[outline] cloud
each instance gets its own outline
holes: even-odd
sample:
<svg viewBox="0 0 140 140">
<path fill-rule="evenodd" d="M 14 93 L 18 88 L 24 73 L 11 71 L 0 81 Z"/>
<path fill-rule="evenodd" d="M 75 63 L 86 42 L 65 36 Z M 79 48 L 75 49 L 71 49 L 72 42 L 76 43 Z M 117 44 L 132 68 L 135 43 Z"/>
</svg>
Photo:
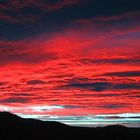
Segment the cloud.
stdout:
<svg viewBox="0 0 140 140">
<path fill-rule="evenodd" d="M 114 109 L 125 108 L 123 107 L 128 105 L 126 104 L 108 104 L 99 106 L 100 107 L 108 109 Z"/>
<path fill-rule="evenodd" d="M 138 36 L 136 37 L 129 37 L 128 33 L 134 35 L 138 32 L 140 28 L 134 24 L 128 23 L 129 27 L 124 29 L 125 25 L 121 24 L 122 27 L 118 26 L 117 28 L 118 24 L 112 25 L 111 26 L 108 22 L 105 26 L 101 24 L 97 27 L 94 23 L 90 23 L 93 25 L 90 27 L 85 26 L 85 27 L 76 26 L 76 24 L 72 25 L 71 27 L 67 27 L 63 30 L 59 31 L 60 30 L 56 30 L 50 34 L 51 30 L 48 37 L 48 32 L 44 33 L 43 35 L 39 35 L 35 37 L 29 37 L 29 38 L 12 41 L 6 40 L 0 40 L 0 60 L 1 60 L 0 64 L 15 63 L 37 63 L 45 61 L 48 61 L 60 58 L 62 59 L 67 58 L 78 58 L 83 63 L 104 63 L 123 64 L 127 63 L 136 65 L 139 64 L 139 57 L 135 58 L 127 58 L 123 57 L 118 58 L 118 56 L 115 58 L 108 58 L 96 57 L 99 56 L 103 56 L 103 54 L 111 53 L 112 55 L 117 52 L 118 55 L 123 52 L 125 53 L 126 51 L 130 53 L 137 53 L 139 50 L 139 40 Z M 130 17 L 130 21 L 134 14 L 131 13 L 122 15 L 117 18 L 119 24 L 121 23 L 118 19 L 121 19 L 126 16 Z M 140 22 L 136 22 L 136 24 L 138 23 Z"/>
<path fill-rule="evenodd" d="M 111 21 L 112 22 L 118 22 L 131 19 L 135 20 L 139 18 L 140 14 L 139 10 L 138 12 L 125 12 L 117 15 L 109 16 L 101 16 L 103 17 L 99 16 L 98 17 L 91 19 L 93 18 L 85 19 L 77 20 L 76 22 L 80 24 L 87 25 L 88 25 L 98 22 L 100 25 L 100 22 L 105 22 L 103 23 Z"/>
<path fill-rule="evenodd" d="M 16 96 L 17 98 L 20 97 L 26 97 L 35 96 L 33 94 L 29 93 L 22 93 L 17 92 L 13 93 L 8 93 L 12 95 L 12 96 Z"/>
<path fill-rule="evenodd" d="M 110 85 L 111 84 L 107 82 L 103 82 L 89 83 L 81 83 L 75 82 L 77 83 L 73 83 L 69 82 L 71 83 L 63 86 L 58 87 L 58 89 L 61 88 L 59 89 L 64 88 L 64 89 L 67 88 L 78 88 L 82 90 L 82 89 L 87 90 L 100 91 L 98 92 L 106 90 Z"/>
<path fill-rule="evenodd" d="M 58 121 L 69 125 L 78 126 L 97 127 L 105 126 L 110 125 L 114 125 L 119 124 L 128 127 L 137 127 L 139 126 L 140 114 L 138 113 L 123 113 L 109 114 L 93 115 L 85 116 L 87 115 L 79 116 L 71 116 L 59 116 L 55 115 L 53 116 L 45 115 L 47 116 L 40 114 L 41 115 L 31 114 L 26 114 L 18 113 L 18 115 L 24 118 L 33 118 L 40 119 L 46 121 Z"/>
<path fill-rule="evenodd" d="M 43 111 L 48 110 L 59 109 L 63 109 L 65 107 L 61 106 L 48 106 L 42 105 L 44 106 L 34 106 L 24 108 L 27 109 L 34 111 Z"/>
<path fill-rule="evenodd" d="M 34 39 L 22 39 L 24 40 L 13 41 L 1 40 L 0 43 L 0 54 L 1 54 L 0 58 L 1 62 L 0 61 L 1 66 L 3 64 L 11 63 L 15 62 L 15 63 L 19 62 L 24 63 L 37 63 L 45 60 L 45 61 L 54 59 L 56 58 L 56 54 L 52 52 L 44 52 L 42 47 L 42 43 L 38 40 L 39 41 L 35 41 Z M 40 54 L 38 53 L 39 51 L 40 53 Z"/>
<path fill-rule="evenodd" d="M 3 86 L 8 84 L 5 82 L 0 82 L 0 86 Z"/>
<path fill-rule="evenodd" d="M 17 103 L 28 103 L 29 99 L 27 98 L 23 98 L 19 97 L 21 98 L 17 97 L 11 97 L 4 99 L 0 100 L 1 105 L 2 104 L 6 104 Z"/>
<path fill-rule="evenodd" d="M 125 36 L 131 32 L 138 32 L 136 31 L 140 30 L 140 27 L 138 23 L 140 18 L 140 14 L 139 10 L 138 12 L 128 12 L 116 15 L 110 16 L 111 15 L 100 17 L 100 15 L 96 16 L 97 17 L 85 18 L 78 19 L 73 23 L 77 25 L 76 27 L 80 29 L 78 30 L 82 29 L 95 32 L 93 33 L 96 34 L 100 34 L 100 37 L 104 38 L 108 37 L 113 38 L 117 36 L 121 36 L 125 35 Z"/>
<path fill-rule="evenodd" d="M 111 76 L 124 77 L 136 77 L 140 76 L 140 71 L 122 71 L 124 72 L 120 72 L 106 73 L 102 75 L 104 76 Z"/>
<path fill-rule="evenodd" d="M 123 90 L 121 89 L 132 90 L 140 90 L 140 83 L 122 83 L 120 84 L 115 84 L 113 88 L 117 90 Z"/>
<path fill-rule="evenodd" d="M 39 19 L 43 17 L 43 14 L 48 13 L 55 11 L 56 11 L 65 7 L 78 4 L 80 0 L 63 0 L 53 1 L 53 2 L 49 0 L 48 1 L 40 0 L 26 0 L 22 1 L 18 0 L 7 0 L 9 1 L 1 2 L 0 3 L 0 8 L 1 13 L 0 16 L 0 20 L 2 20 L 11 23 L 17 23 L 21 24 L 30 23 L 35 23 L 39 21 Z"/>
<path fill-rule="evenodd" d="M 120 95 L 116 93 L 107 93 L 103 92 L 103 94 L 94 93 L 86 94 L 88 93 L 84 94 L 80 93 L 78 95 L 78 93 L 74 96 L 83 98 L 90 97 L 119 97 Z"/>
<path fill-rule="evenodd" d="M 119 57 L 113 58 L 109 57 L 111 58 L 92 58 L 94 59 L 90 58 L 83 58 L 75 61 L 78 61 L 82 64 L 114 64 L 118 65 L 123 64 L 138 65 L 140 62 L 140 61 L 139 57 L 134 55 L 135 56 L 128 56 L 124 58 L 120 56 L 120 59 Z"/>
<path fill-rule="evenodd" d="M 139 66 L 140 62 L 139 47 L 140 42 L 139 38 L 140 34 L 139 18 L 140 12 L 130 8 L 131 6 L 128 1 L 124 7 L 121 1 L 106 3 L 105 1 L 79 0 L 26 0 L 22 1 L 16 0 L 7 0 L 7 2 L 0 2 L 0 55 L 0 80 L 1 78 L 0 87 L 1 94 L 0 98 L 1 104 L 8 104 L 11 109 L 16 108 L 19 106 L 34 106 L 34 108 L 18 108 L 15 112 L 36 114 L 48 112 L 53 115 L 70 115 L 85 114 L 87 115 L 97 113 L 115 113 L 123 111 L 128 112 L 135 112 L 139 111 L 139 92 L 140 88 L 139 81 Z M 126 102 L 131 105 L 129 107 L 122 104 Z M 100 8 L 101 4 L 105 4 L 104 8 Z M 122 8 L 119 8 L 119 3 L 121 3 Z M 134 111 L 134 105 L 136 109 Z M 128 10 L 125 9 L 127 6 Z M 56 109 L 60 107 L 61 109 Z"/>
<path fill-rule="evenodd" d="M 80 83 L 76 82 L 78 83 L 70 83 L 63 86 L 58 87 L 58 89 L 64 89 L 62 88 L 66 89 L 64 88 L 69 89 L 77 89 L 86 90 L 100 92 L 108 90 L 114 90 L 112 91 L 116 90 L 114 91 L 119 90 L 140 90 L 140 84 L 138 83 L 116 83 L 112 82 L 114 83 L 108 82 L 100 82 L 84 83 Z"/>
<path fill-rule="evenodd" d="M 42 0 L 38 1 L 39 0 L 26 0 L 22 2 L 18 0 L 14 0 L 14 1 L 12 0 L 12 1 L 11 5 L 17 9 L 19 9 L 27 7 L 37 7 L 47 12 L 50 11 L 57 10 L 63 8 L 64 6 L 71 5 L 79 3 L 79 0 L 57 0 L 53 1 L 47 0 L 46 1 Z M 9 2 L 10 4 L 10 1 Z"/>
<path fill-rule="evenodd" d="M 80 106 L 70 105 L 65 105 L 64 108 L 69 109 L 80 108 Z"/>
<path fill-rule="evenodd" d="M 41 80 L 29 80 L 28 82 L 27 80 L 27 85 L 33 85 L 43 84 L 47 83 Z"/>
</svg>

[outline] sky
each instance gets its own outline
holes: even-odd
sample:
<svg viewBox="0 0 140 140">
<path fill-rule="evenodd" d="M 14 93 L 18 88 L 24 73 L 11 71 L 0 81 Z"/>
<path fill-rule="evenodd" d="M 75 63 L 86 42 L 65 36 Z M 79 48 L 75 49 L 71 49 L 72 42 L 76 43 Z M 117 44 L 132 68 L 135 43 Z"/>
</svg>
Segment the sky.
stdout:
<svg viewBox="0 0 140 140">
<path fill-rule="evenodd" d="M 140 1 L 136 0 L 23 0 L 0 0 L 0 111 L 8 111 L 17 114 L 22 117 L 29 118 L 34 118 L 42 120 L 54 120 L 73 125 L 88 126 L 99 126 L 111 124 L 124 124 L 128 126 L 140 127 L 140 38 Z"/>
</svg>

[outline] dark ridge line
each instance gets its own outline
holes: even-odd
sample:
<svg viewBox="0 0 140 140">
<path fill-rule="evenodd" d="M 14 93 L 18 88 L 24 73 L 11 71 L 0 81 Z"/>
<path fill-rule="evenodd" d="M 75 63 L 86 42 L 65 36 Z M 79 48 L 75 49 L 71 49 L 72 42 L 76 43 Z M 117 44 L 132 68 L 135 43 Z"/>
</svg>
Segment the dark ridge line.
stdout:
<svg viewBox="0 0 140 140">
<path fill-rule="evenodd" d="M 83 138 L 87 140 L 90 139 L 96 140 L 100 139 L 115 140 L 129 140 L 127 139 L 135 140 L 140 139 L 140 128 L 128 128 L 124 126 L 118 125 L 112 125 L 110 126 L 93 128 L 89 127 L 78 127 L 66 125 L 62 123 L 53 121 L 44 121 L 32 119 L 24 119 L 18 116 L 8 112 L 0 112 L 0 139 L 3 140 L 17 139 L 18 140 L 24 140 L 28 139 L 33 140 L 42 140 L 55 139 L 59 140 L 60 139 L 76 139 Z"/>
</svg>

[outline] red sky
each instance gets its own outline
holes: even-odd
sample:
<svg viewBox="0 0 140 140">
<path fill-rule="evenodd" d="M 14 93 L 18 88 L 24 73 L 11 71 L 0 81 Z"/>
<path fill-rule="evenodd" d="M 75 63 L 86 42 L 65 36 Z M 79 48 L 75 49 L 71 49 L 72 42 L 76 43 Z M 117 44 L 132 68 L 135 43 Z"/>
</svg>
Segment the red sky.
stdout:
<svg viewBox="0 0 140 140">
<path fill-rule="evenodd" d="M 75 29 L 69 29 L 62 33 L 58 33 L 54 34 L 48 38 L 45 34 L 38 37 L 24 40 L 14 41 L 1 41 L 2 46 L 0 60 L 1 58 L 1 70 L 0 75 L 1 83 L 0 87 L 1 91 L 1 95 L 0 100 L 2 105 L 10 107 L 17 106 L 55 105 L 66 106 L 73 106 L 69 108 L 66 107 L 66 111 L 60 113 L 65 114 L 70 113 L 72 108 L 77 114 L 82 111 L 79 108 L 83 109 L 82 114 L 95 113 L 107 113 L 130 112 L 139 112 L 139 84 L 140 80 L 139 75 L 140 75 L 139 68 L 139 46 L 140 42 L 138 37 L 128 36 L 135 34 L 140 30 L 137 26 L 137 31 L 134 26 L 134 30 L 124 30 L 124 31 L 112 29 L 107 32 L 103 31 L 98 31 L 94 36 L 94 29 L 91 31 Z M 9 46 L 10 51 L 4 48 L 5 46 Z"/>
<path fill-rule="evenodd" d="M 140 88 L 140 27 L 139 23 L 140 12 L 136 11 L 127 11 L 120 14 L 113 15 L 83 18 L 84 17 L 77 18 L 70 21 L 69 25 L 61 30 L 57 28 L 51 32 L 47 30 L 36 35 L 28 36 L 18 39 L 0 38 L 0 110 L 9 111 L 14 113 L 31 114 L 29 115 L 38 114 L 65 116 L 89 116 L 95 114 L 140 113 L 140 107 L 139 96 Z M 79 0 L 69 1 L 64 0 L 59 3 L 50 6 L 48 11 L 45 11 L 45 8 L 41 2 L 38 8 L 42 8 L 44 15 L 64 8 L 66 6 L 71 6 L 79 4 Z M 5 13 L 1 13 L 0 18 L 3 22 L 8 22 L 12 27 L 11 23 L 16 25 L 16 28 L 24 24 L 32 24 L 24 17 L 19 15 L 25 22 L 20 23 L 20 20 Z M 17 11 L 31 4 L 37 6 L 37 0 L 34 4 L 32 0 L 24 3 L 19 3 L 15 0 L 14 6 Z M 31 20 L 37 24 L 44 25 L 41 21 L 37 21 L 38 17 L 32 16 Z M 2 10 L 7 9 L 7 7 L 1 4 Z M 11 36 L 10 29 L 6 35 Z M 67 24 L 63 20 L 63 25 Z"/>
</svg>

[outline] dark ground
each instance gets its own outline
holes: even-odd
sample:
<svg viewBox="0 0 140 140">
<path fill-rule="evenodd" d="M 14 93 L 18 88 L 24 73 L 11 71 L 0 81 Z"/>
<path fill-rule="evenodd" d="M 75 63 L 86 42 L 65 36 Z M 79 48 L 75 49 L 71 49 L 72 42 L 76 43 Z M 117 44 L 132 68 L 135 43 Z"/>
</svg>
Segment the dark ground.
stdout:
<svg viewBox="0 0 140 140">
<path fill-rule="evenodd" d="M 136 140 L 140 140 L 140 128 L 128 128 L 121 126 L 109 126 L 101 128 L 95 128 L 77 127 L 73 127 L 57 122 L 45 122 L 37 120 L 31 119 L 23 119 L 17 116 L 7 112 L 0 112 L 0 140 L 9 140 L 13 139 L 22 140 L 40 140 L 57 139 L 57 140 L 61 139 L 65 139 L 65 140 L 69 139 L 73 140 L 76 139 L 78 140 L 82 138 L 86 140 L 90 139 L 91 140 L 96 140 L 100 139 L 107 140 L 129 140 L 127 139 Z"/>
</svg>

